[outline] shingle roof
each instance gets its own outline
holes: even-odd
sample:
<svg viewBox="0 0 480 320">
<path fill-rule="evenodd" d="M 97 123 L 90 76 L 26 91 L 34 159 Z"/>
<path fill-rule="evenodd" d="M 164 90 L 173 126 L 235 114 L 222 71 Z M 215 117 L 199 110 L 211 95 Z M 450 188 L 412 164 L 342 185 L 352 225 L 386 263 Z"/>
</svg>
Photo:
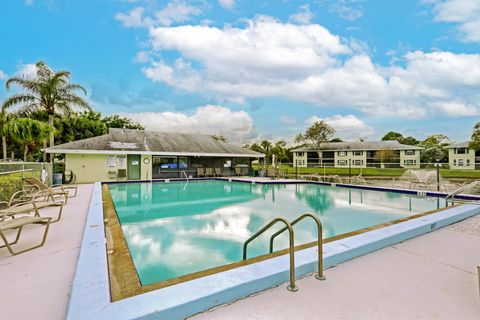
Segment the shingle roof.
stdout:
<svg viewBox="0 0 480 320">
<path fill-rule="evenodd" d="M 353 142 L 333 142 L 325 143 L 321 145 L 320 149 L 324 151 L 352 150 L 382 150 L 386 149 L 395 150 L 420 150 L 425 149 L 417 146 L 405 145 L 400 143 L 396 140 L 391 140 L 389 141 L 375 141 Z M 294 151 L 306 152 L 309 151 L 316 151 L 312 146 L 307 146 L 291 150 Z"/>
<path fill-rule="evenodd" d="M 45 150 L 48 153 L 129 153 L 187 155 L 237 156 L 244 157 L 264 157 L 264 154 L 240 147 L 232 144 L 219 141 L 209 135 L 175 133 L 169 132 L 161 132 L 125 129 L 110 129 L 108 134 L 67 143 L 50 147 Z"/>
<path fill-rule="evenodd" d="M 468 148 L 470 143 L 469 141 L 465 141 L 463 142 L 454 142 L 449 145 L 445 147 L 446 149 L 457 148 Z"/>
</svg>

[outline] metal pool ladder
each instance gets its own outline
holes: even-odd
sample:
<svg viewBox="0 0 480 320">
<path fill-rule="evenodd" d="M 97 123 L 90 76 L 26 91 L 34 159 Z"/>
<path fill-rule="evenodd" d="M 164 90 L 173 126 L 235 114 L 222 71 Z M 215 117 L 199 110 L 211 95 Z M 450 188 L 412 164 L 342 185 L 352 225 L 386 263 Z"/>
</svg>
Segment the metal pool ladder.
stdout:
<svg viewBox="0 0 480 320">
<path fill-rule="evenodd" d="M 317 236 L 318 258 L 318 273 L 314 276 L 319 280 L 325 280 L 326 278 L 323 274 L 323 250 L 322 225 L 320 219 L 312 213 L 306 212 L 290 223 L 285 219 L 281 217 L 278 217 L 274 219 L 256 233 L 246 240 L 243 246 L 243 260 L 247 260 L 247 248 L 249 243 L 279 222 L 285 224 L 285 227 L 284 227 L 272 235 L 270 239 L 270 253 L 273 253 L 273 244 L 275 237 L 276 237 L 288 229 L 289 237 L 289 245 L 290 267 L 290 283 L 287 287 L 288 290 L 294 292 L 298 291 L 298 288 L 295 284 L 295 273 L 294 250 L 295 252 L 294 243 L 294 235 L 293 226 L 297 223 L 308 217 L 312 218 L 316 223 L 318 232 Z"/>
<path fill-rule="evenodd" d="M 446 206 L 448 206 L 449 200 L 450 200 L 453 205 L 455 201 L 454 198 L 455 196 L 465 191 L 478 185 L 480 185 L 480 180 L 475 180 L 469 184 L 462 186 L 451 193 L 447 195 L 446 199 L 445 197 Z M 464 200 L 460 201 L 457 202 L 473 202 L 471 201 L 467 201 Z M 480 203 L 477 201 L 473 203 Z"/>
</svg>

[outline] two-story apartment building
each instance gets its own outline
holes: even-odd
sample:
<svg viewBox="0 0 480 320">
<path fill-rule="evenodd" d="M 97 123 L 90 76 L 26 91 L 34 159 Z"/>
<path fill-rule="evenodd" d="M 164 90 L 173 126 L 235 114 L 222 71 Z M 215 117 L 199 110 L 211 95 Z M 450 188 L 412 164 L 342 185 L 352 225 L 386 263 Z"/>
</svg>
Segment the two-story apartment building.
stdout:
<svg viewBox="0 0 480 320">
<path fill-rule="evenodd" d="M 293 154 L 294 165 L 301 167 L 316 166 L 365 168 L 366 167 L 393 167 L 416 168 L 420 168 L 420 151 L 424 148 L 401 144 L 395 140 L 393 141 L 375 141 L 353 142 L 333 142 L 321 144 L 319 151 L 312 147 L 308 146 L 292 150 Z"/>
<path fill-rule="evenodd" d="M 476 158 L 476 151 L 469 147 L 469 142 L 468 141 L 464 142 L 454 143 L 444 148 L 448 149 L 448 153 L 449 165 L 451 169 L 475 169 Z"/>
</svg>

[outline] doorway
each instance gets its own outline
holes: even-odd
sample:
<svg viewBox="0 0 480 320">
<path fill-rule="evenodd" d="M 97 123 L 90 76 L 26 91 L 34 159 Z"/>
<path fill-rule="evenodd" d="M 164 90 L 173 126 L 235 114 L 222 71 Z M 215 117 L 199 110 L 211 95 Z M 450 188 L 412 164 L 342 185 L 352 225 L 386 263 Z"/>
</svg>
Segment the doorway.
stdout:
<svg viewBox="0 0 480 320">
<path fill-rule="evenodd" d="M 141 160 L 141 156 L 139 155 L 127 155 L 127 170 L 128 180 L 140 180 L 141 174 L 141 166 L 140 162 Z"/>
</svg>

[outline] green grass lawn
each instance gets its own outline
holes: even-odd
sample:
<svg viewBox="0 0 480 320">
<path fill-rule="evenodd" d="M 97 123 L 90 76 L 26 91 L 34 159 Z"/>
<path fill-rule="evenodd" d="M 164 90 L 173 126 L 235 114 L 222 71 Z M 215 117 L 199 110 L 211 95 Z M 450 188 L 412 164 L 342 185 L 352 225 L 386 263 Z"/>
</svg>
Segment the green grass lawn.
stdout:
<svg viewBox="0 0 480 320">
<path fill-rule="evenodd" d="M 403 168 L 351 168 L 351 176 L 362 174 L 364 176 L 389 177 L 400 177 L 408 170 Z M 297 173 L 300 175 L 316 173 L 322 175 L 325 173 L 327 175 L 334 175 L 349 176 L 349 168 L 320 168 L 308 167 L 310 168 L 299 167 Z M 476 179 L 480 179 L 480 170 L 461 170 L 441 169 L 440 172 L 441 177 L 446 178 L 457 178 Z M 283 171 L 288 170 L 288 174 L 295 174 L 296 170 L 295 167 L 291 167 L 287 165 L 280 165 L 280 170 Z M 253 169 L 263 169 L 263 165 L 254 165 Z"/>
</svg>

